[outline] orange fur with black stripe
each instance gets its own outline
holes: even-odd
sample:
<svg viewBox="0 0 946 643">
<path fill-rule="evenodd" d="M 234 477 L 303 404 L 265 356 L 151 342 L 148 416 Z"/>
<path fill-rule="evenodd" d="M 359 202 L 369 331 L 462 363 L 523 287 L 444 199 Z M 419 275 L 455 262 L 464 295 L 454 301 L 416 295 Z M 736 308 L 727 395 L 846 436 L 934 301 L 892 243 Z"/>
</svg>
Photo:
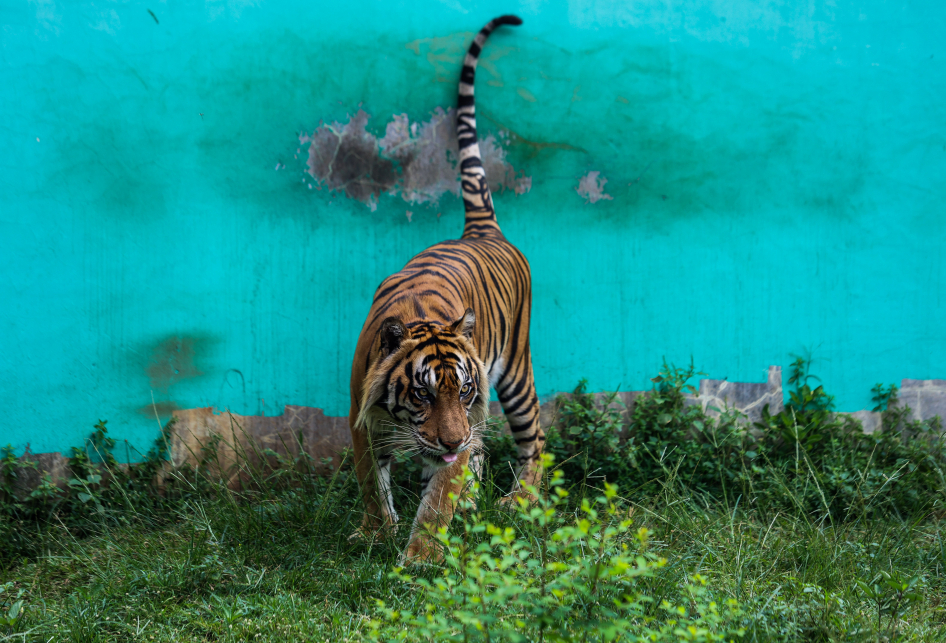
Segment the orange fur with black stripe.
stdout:
<svg viewBox="0 0 946 643">
<path fill-rule="evenodd" d="M 357 344 L 352 370 L 350 423 L 357 472 L 366 508 L 361 532 L 391 527 L 398 519 L 390 494 L 390 461 L 396 449 L 421 456 L 424 462 L 421 503 L 404 557 L 422 560 L 439 554 L 429 538 L 429 530 L 448 523 L 455 509 L 449 497 L 459 495 L 458 476 L 480 448 L 480 434 L 488 417 L 489 387 L 495 387 L 518 447 L 518 479 L 525 484 L 536 484 L 540 475 L 540 454 L 545 438 L 539 423 L 539 405 L 534 384 L 529 343 L 531 280 L 527 259 L 505 238 L 498 225 L 477 142 L 473 88 L 476 60 L 487 37 L 496 26 L 522 24 L 515 16 L 503 16 L 488 23 L 472 42 L 462 69 L 458 93 L 457 130 L 462 193 L 466 214 L 462 238 L 438 243 L 417 255 L 379 286 Z"/>
</svg>

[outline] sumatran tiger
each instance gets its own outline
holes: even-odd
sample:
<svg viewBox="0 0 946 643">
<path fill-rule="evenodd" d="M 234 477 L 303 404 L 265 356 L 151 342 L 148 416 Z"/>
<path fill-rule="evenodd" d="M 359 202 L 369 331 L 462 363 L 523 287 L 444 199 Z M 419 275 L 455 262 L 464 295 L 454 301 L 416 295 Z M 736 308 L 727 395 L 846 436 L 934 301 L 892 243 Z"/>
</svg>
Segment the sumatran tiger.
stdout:
<svg viewBox="0 0 946 643">
<path fill-rule="evenodd" d="M 460 488 L 459 477 L 465 465 L 479 466 L 469 458 L 481 447 L 481 435 L 487 421 L 491 384 L 497 392 L 517 447 L 517 482 L 510 496 L 522 493 L 520 485 L 535 485 L 541 476 L 540 455 L 546 438 L 539 424 L 539 405 L 533 378 L 529 338 L 531 303 L 531 280 L 528 260 L 505 238 L 498 225 L 477 141 L 474 102 L 474 75 L 479 54 L 490 33 L 500 25 L 521 25 L 520 18 L 506 15 L 490 21 L 469 46 L 460 75 L 456 126 L 462 196 L 465 208 L 465 223 L 461 239 L 441 242 L 413 257 L 403 269 L 385 279 L 378 288 L 358 341 L 352 368 L 350 422 L 356 471 L 365 504 L 364 520 L 355 537 L 391 528 L 397 520 L 390 488 L 390 463 L 396 449 L 421 455 L 423 463 L 420 504 L 403 558 L 414 561 L 440 558 L 440 552 L 431 539 L 431 530 L 449 523 Z"/>
</svg>

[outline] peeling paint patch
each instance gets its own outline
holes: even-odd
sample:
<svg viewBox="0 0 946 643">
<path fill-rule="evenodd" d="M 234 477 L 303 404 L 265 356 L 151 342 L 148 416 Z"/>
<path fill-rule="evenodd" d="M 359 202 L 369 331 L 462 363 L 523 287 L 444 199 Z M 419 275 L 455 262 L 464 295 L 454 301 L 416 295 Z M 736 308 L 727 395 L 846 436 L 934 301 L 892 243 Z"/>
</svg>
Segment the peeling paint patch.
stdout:
<svg viewBox="0 0 946 643">
<path fill-rule="evenodd" d="M 523 195 L 531 190 L 532 182 L 532 176 L 525 176 L 523 172 L 519 172 L 506 160 L 507 153 L 506 148 L 511 141 L 508 132 L 503 131 L 496 137 L 489 135 L 479 143 L 483 165 L 491 188 L 494 193 L 500 193 L 508 189 L 513 191 L 518 195 Z"/>
<path fill-rule="evenodd" d="M 459 196 L 458 152 L 455 131 L 455 109 L 444 110 L 438 107 L 427 121 L 411 122 L 406 114 L 394 115 L 386 125 L 384 137 L 378 138 L 367 130 L 369 115 L 361 109 L 345 123 L 322 124 L 313 133 L 300 135 L 300 145 L 308 144 L 307 171 L 318 183 L 364 203 L 374 210 L 381 194 L 399 195 L 410 204 L 438 203 L 442 196 L 448 193 Z M 508 134 L 502 133 L 498 136 L 489 135 L 480 141 L 481 154 L 491 189 L 495 192 L 511 190 L 520 196 L 530 191 L 532 179 L 515 169 L 507 159 Z"/>
<path fill-rule="evenodd" d="M 369 116 L 360 109 L 346 124 L 335 123 L 321 126 L 312 134 L 307 165 L 310 174 L 333 190 L 343 191 L 350 198 L 364 202 L 375 210 L 379 193 L 393 189 L 398 177 L 394 161 L 380 157 L 377 139 L 365 129 Z"/>
<path fill-rule="evenodd" d="M 600 172 L 596 171 L 590 171 L 580 179 L 579 184 L 576 190 L 579 196 L 583 197 L 587 203 L 593 204 L 600 200 L 612 200 L 612 196 L 603 192 L 608 179 L 599 178 Z"/>
</svg>

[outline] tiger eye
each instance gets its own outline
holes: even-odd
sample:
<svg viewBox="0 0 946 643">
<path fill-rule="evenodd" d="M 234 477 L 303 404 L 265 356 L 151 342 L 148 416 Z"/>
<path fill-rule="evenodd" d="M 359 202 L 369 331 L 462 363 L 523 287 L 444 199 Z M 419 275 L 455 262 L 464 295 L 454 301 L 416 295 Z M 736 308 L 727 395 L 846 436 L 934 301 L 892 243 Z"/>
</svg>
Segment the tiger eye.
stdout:
<svg viewBox="0 0 946 643">
<path fill-rule="evenodd" d="M 466 395 L 470 393 L 472 386 L 468 383 L 463 386 L 460 390 L 461 395 Z"/>
<path fill-rule="evenodd" d="M 426 388 L 418 387 L 416 388 L 415 389 L 415 393 L 418 397 L 423 398 L 427 398 L 429 394 L 428 390 Z"/>
</svg>

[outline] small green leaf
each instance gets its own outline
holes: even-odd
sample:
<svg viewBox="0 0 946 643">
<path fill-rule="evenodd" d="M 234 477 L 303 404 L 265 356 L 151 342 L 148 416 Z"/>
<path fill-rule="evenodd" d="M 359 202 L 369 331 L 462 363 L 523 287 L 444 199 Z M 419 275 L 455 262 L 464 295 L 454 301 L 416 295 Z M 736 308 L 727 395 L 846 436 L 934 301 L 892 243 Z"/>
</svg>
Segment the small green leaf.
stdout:
<svg viewBox="0 0 946 643">
<path fill-rule="evenodd" d="M 672 421 L 673 418 L 671 414 L 666 412 L 659 414 L 657 419 L 659 423 L 665 425 Z"/>
<path fill-rule="evenodd" d="M 90 494 L 83 492 L 82 492 L 78 494 L 78 499 L 84 503 L 86 503 L 93 498 Z"/>
</svg>

